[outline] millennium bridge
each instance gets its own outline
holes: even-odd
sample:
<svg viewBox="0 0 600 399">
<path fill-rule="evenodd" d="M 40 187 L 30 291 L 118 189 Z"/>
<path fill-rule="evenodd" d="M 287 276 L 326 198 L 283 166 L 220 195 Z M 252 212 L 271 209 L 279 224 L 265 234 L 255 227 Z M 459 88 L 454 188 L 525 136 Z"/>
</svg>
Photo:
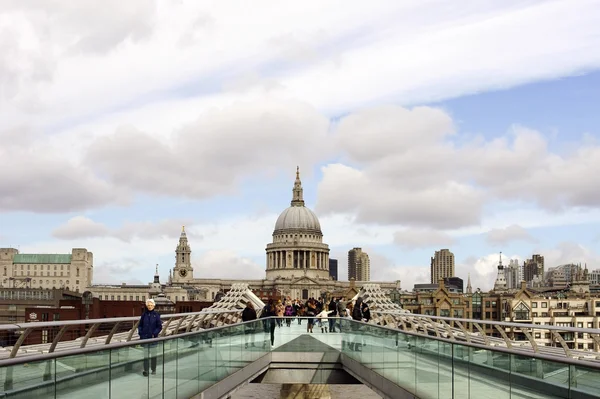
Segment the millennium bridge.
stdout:
<svg viewBox="0 0 600 399">
<path fill-rule="evenodd" d="M 259 312 L 265 305 L 245 284 L 235 284 L 223 298 L 201 312 L 163 315 L 163 328 L 158 338 L 144 341 L 143 347 L 137 335 L 138 317 L 0 325 L 0 332 L 16 337 L 10 346 L 0 348 L 0 398 L 227 398 L 247 384 L 364 384 L 383 398 L 600 398 L 600 330 L 440 317 L 412 314 L 391 301 L 376 285 L 364 285 L 357 296 L 361 296 L 371 309 L 372 319 L 367 323 L 337 317 L 338 332 L 324 334 L 315 326 L 314 333 L 307 333 L 305 325 L 293 322 L 275 330 L 275 342 L 271 344 L 270 333 L 263 328 L 267 318 L 241 323 L 241 312 L 249 300 Z M 587 334 L 595 341 L 595 351 L 571 349 L 562 337 L 564 333 Z M 557 346 L 540 346 L 530 332 L 543 330 L 555 338 Z M 142 364 L 147 356 L 156 356 L 158 363 L 156 374 L 142 375 Z M 25 344 L 35 336 L 48 337 L 43 344 Z M 485 335 L 485 327 L 494 329 L 498 336 Z M 513 332 L 518 332 L 526 340 L 512 340 Z"/>
</svg>

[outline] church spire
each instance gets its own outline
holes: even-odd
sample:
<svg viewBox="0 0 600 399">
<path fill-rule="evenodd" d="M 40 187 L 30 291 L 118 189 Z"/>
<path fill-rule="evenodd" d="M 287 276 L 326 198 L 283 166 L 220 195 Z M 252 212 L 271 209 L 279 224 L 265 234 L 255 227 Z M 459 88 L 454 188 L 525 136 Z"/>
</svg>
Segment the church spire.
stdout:
<svg viewBox="0 0 600 399">
<path fill-rule="evenodd" d="M 468 273 L 468 281 L 466 289 L 467 289 L 467 294 L 472 294 L 472 288 L 471 284 L 470 273 Z"/>
<path fill-rule="evenodd" d="M 494 286 L 494 291 L 502 291 L 506 290 L 506 279 L 504 267 L 502 263 L 502 252 L 500 252 L 498 268 L 498 272 L 496 280 Z"/>
<path fill-rule="evenodd" d="M 160 281 L 158 267 L 160 265 L 156 264 L 155 274 L 154 277 L 154 281 L 152 281 L 156 284 L 160 284 Z"/>
<path fill-rule="evenodd" d="M 299 166 L 297 166 L 296 174 L 296 178 L 293 189 L 293 197 L 291 203 L 292 206 L 304 206 L 303 194 L 303 190 L 300 178 L 299 170 Z"/>
</svg>

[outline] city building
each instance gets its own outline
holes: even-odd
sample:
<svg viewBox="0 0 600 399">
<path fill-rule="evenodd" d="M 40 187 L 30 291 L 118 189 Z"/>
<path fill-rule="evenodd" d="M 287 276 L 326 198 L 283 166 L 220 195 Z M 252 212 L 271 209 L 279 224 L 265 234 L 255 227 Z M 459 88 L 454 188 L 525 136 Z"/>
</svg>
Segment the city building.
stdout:
<svg viewBox="0 0 600 399">
<path fill-rule="evenodd" d="M 531 259 L 527 259 L 524 263 L 523 268 L 523 280 L 527 282 L 529 287 L 535 286 L 537 282 L 543 281 L 544 275 L 544 257 L 538 254 L 534 254 Z"/>
<path fill-rule="evenodd" d="M 510 259 L 508 266 L 505 266 L 506 287 L 508 290 L 515 289 L 520 289 L 520 284 L 523 279 L 522 272 L 523 268 L 518 259 Z"/>
<path fill-rule="evenodd" d="M 362 248 L 356 247 L 348 251 L 348 279 L 354 279 L 358 281 L 370 281 L 370 261 L 369 257 L 367 253 L 362 251 Z"/>
<path fill-rule="evenodd" d="M 23 254 L 14 248 L 1 248 L 0 253 L 0 270 L 2 274 L 0 281 L 0 287 L 42 289 L 62 289 L 67 291 L 82 292 L 93 283 L 93 254 L 84 248 L 73 248 L 70 254 Z"/>
<path fill-rule="evenodd" d="M 331 259 L 330 257 L 329 262 L 329 273 L 332 279 L 337 281 L 339 279 L 338 276 L 338 260 L 336 259 Z"/>
<path fill-rule="evenodd" d="M 435 252 L 434 257 L 431 258 L 431 262 L 430 273 L 431 278 L 430 283 L 433 284 L 438 284 L 439 280 L 449 277 L 455 277 L 455 261 L 454 254 L 448 249 L 442 249 Z"/>
<path fill-rule="evenodd" d="M 330 270 L 329 246 L 324 242 L 320 223 L 316 214 L 305 205 L 303 198 L 303 190 L 299 170 L 297 168 L 290 206 L 283 210 L 276 221 L 272 235 L 272 241 L 266 245 L 266 267 L 265 276 L 259 276 L 254 280 L 228 279 L 205 279 L 194 276 L 194 268 L 191 262 L 192 247 L 183 227 L 175 251 L 175 263 L 166 283 L 160 284 L 157 270 L 153 283 L 146 285 L 90 285 L 87 289 L 96 297 L 106 300 L 142 301 L 146 298 L 155 297 L 161 293 L 168 299 L 176 304 L 182 302 L 215 300 L 229 290 L 233 284 L 244 283 L 260 298 L 285 298 L 300 299 L 330 297 L 336 293 L 346 296 L 358 291 L 365 282 L 369 281 L 370 267 L 367 253 L 362 259 L 359 270 L 361 279 L 342 281 L 336 280 Z M 380 285 L 382 290 L 389 292 L 396 287 L 397 282 L 374 282 Z"/>
</svg>

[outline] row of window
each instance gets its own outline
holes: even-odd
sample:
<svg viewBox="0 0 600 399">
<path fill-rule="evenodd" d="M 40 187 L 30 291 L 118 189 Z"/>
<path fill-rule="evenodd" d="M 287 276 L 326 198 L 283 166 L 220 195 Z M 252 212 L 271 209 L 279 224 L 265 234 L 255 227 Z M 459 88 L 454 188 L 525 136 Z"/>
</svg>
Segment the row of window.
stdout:
<svg viewBox="0 0 600 399">
<path fill-rule="evenodd" d="M 140 296 L 139 295 L 133 296 L 135 295 L 129 295 L 129 297 L 126 295 L 110 295 L 110 300 L 114 301 L 115 300 L 119 301 L 121 300 L 128 301 L 126 300 L 133 301 L 140 301 Z M 142 296 L 141 297 L 141 301 L 145 301 L 146 300 L 146 296 L 144 295 Z M 109 300 L 109 295 L 104 295 L 104 300 Z M 179 301 L 179 296 L 175 296 L 175 302 Z M 182 296 L 181 301 L 186 301 L 185 296 Z M 172 300 L 171 296 L 166 297 L 170 300 Z M 99 295 L 99 298 L 102 299 L 102 295 Z M 214 298 L 214 292 L 213 294 L 213 300 Z"/>
<path fill-rule="evenodd" d="M 32 275 L 30 270 L 24 271 L 26 270 L 21 269 L 20 271 L 17 270 L 14 271 L 14 275 L 16 276 L 20 275 L 18 273 L 20 272 L 21 276 L 30 276 Z M 5 266 L 3 275 L 8 277 L 8 271 Z M 79 277 L 79 269 L 77 269 L 75 276 L 75 277 Z M 37 270 L 33 270 L 33 276 L 37 276 Z M 40 276 L 44 276 L 44 271 L 40 269 Z M 46 271 L 46 276 L 50 277 L 50 271 Z M 65 272 L 62 271 L 60 272 L 61 278 Z M 56 273 L 59 273 L 55 271 L 54 273 L 54 277 L 56 277 Z M 70 270 L 65 273 L 70 274 Z"/>
<path fill-rule="evenodd" d="M 45 266 L 47 270 L 51 270 L 51 265 L 37 265 L 38 264 L 31 265 L 27 265 L 21 264 L 21 265 L 13 265 L 13 268 L 18 268 L 18 266 L 20 266 L 20 270 L 24 270 L 25 266 L 27 270 L 31 270 L 32 265 L 34 270 L 38 270 L 38 266 L 39 266 L 40 270 L 43 270 Z M 65 268 L 65 264 L 61 264 L 60 266 L 60 270 L 64 270 Z M 54 270 L 58 270 L 58 265 L 52 265 L 54 266 Z M 71 265 L 66 265 L 68 270 L 69 269 Z"/>
<path fill-rule="evenodd" d="M 37 278 L 38 272 L 34 270 L 32 275 L 30 271 L 21 271 L 19 272 L 15 272 L 14 274 L 15 276 L 30 277 L 32 276 Z M 51 272 L 47 271 L 45 276 L 50 277 L 51 276 Z M 64 277 L 65 272 L 61 271 L 60 273 L 60 277 Z M 44 277 L 44 272 L 40 270 L 40 277 Z M 54 271 L 53 274 L 54 277 L 58 277 L 57 275 L 58 271 Z M 67 276 L 69 276 L 71 272 L 66 272 Z M 7 276 L 6 270 L 5 269 L 4 276 Z M 79 273 L 77 273 L 75 277 L 79 277 Z"/>
</svg>

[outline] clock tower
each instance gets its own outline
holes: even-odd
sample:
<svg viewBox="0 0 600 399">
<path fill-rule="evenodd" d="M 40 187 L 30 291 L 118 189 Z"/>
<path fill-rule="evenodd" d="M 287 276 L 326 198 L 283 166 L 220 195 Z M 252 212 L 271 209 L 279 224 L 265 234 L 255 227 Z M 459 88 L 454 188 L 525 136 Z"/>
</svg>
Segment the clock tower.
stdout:
<svg viewBox="0 0 600 399">
<path fill-rule="evenodd" d="M 190 248 L 184 226 L 183 226 L 179 241 L 176 250 L 176 261 L 173 276 L 172 283 L 187 283 L 193 281 L 193 269 L 191 265 L 191 248 Z"/>
</svg>

